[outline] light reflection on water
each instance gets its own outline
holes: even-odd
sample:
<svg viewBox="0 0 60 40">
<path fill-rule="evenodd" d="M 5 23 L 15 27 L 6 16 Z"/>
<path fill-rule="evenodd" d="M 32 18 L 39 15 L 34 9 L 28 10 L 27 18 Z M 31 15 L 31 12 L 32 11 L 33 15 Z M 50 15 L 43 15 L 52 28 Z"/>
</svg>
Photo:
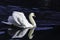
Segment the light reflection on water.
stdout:
<svg viewBox="0 0 60 40">
<path fill-rule="evenodd" d="M 53 27 L 38 27 L 34 30 L 38 30 L 36 31 L 41 30 L 46 30 L 53 29 Z M 3 34 L 5 34 L 5 31 L 0 31 L 0 35 Z M 2 30 L 3 30 L 3 29 L 2 28 Z"/>
<path fill-rule="evenodd" d="M 34 30 L 44 30 L 53 29 L 53 27 L 38 27 Z"/>
</svg>

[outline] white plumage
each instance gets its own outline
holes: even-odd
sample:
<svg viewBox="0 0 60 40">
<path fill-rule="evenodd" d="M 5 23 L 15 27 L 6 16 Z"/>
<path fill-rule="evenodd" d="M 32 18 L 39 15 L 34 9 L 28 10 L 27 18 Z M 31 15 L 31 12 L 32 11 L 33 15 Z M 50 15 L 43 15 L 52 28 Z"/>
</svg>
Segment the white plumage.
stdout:
<svg viewBox="0 0 60 40">
<path fill-rule="evenodd" d="M 32 18 L 34 16 L 34 13 L 31 13 L 29 17 L 29 19 L 30 19 L 31 23 L 28 22 L 28 20 L 26 18 L 23 12 L 17 12 L 17 11 L 15 11 L 13 12 L 12 16 L 10 16 L 8 17 L 8 22 L 2 21 L 2 23 L 4 23 L 9 25 L 14 25 L 21 28 L 24 28 L 24 30 L 22 32 L 21 31 L 19 36 L 16 36 L 19 31 L 17 31 L 17 33 L 12 38 L 22 38 L 27 33 L 28 30 L 31 29 L 29 33 L 29 35 L 28 35 L 30 39 L 32 39 L 32 35 L 36 26 L 36 24 L 35 21 L 33 20 L 33 18 Z M 31 28 L 33 28 L 32 30 Z M 31 23 L 33 23 L 31 24 Z M 22 34 L 22 35 L 21 35 Z"/>
<path fill-rule="evenodd" d="M 28 21 L 24 14 L 25 13 L 19 12 L 14 12 L 12 16 L 13 16 L 14 19 L 17 24 L 22 25 L 20 24 L 25 25 L 22 27 L 27 28 L 32 28 L 33 27 Z M 20 27 L 21 27 L 21 26 L 20 25 Z"/>
</svg>

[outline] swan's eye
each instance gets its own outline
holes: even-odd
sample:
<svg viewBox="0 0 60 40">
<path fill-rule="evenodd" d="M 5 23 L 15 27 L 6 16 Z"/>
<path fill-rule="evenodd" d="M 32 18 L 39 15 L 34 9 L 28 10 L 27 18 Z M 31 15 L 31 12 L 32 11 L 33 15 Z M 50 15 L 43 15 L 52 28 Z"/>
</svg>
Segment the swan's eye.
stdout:
<svg viewBox="0 0 60 40">
<path fill-rule="evenodd" d="M 34 20 L 36 16 L 33 16 Z"/>
</svg>

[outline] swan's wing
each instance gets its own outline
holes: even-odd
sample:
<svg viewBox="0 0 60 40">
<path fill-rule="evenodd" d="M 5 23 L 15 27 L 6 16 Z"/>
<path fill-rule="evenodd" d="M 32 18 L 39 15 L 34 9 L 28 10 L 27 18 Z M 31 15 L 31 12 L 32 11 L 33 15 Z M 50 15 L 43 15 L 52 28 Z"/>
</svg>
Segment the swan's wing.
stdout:
<svg viewBox="0 0 60 40">
<path fill-rule="evenodd" d="M 21 25 L 21 22 L 19 22 L 22 20 L 21 15 L 18 14 L 18 12 L 14 11 L 12 15 L 13 18 L 17 24 Z M 20 20 L 19 19 L 20 17 Z"/>
<path fill-rule="evenodd" d="M 22 22 L 19 22 L 18 18 L 16 17 L 17 15 L 15 17 L 15 19 L 12 17 L 14 16 L 9 16 L 8 21 L 14 25 L 19 27 L 24 26 L 20 23 Z M 16 19 L 17 19 L 17 21 L 21 24 L 18 24 L 15 20 Z"/>
<path fill-rule="evenodd" d="M 27 28 L 31 28 L 32 26 L 28 21 L 24 14 L 25 13 L 14 11 L 12 17 L 13 15 L 14 20 L 19 24 L 21 23 L 22 25 L 26 25 L 23 27 Z"/>
</svg>

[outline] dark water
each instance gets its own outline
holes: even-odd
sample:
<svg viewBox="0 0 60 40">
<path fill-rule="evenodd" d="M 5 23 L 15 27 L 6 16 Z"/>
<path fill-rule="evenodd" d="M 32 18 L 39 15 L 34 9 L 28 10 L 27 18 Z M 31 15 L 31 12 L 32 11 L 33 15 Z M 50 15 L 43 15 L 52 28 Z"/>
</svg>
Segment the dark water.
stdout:
<svg viewBox="0 0 60 40">
<path fill-rule="evenodd" d="M 43 30 L 38 30 L 36 29 L 34 34 L 34 38 L 31 40 L 56 40 L 60 39 L 60 32 L 59 34 L 60 30 L 60 26 L 59 28 L 60 24 L 60 12 L 56 12 L 55 10 L 49 10 L 45 9 L 47 10 L 42 10 L 38 8 L 25 8 L 18 6 L 9 5 L 5 6 L 0 5 L 0 33 L 2 31 L 6 32 L 3 34 L 3 32 L 0 36 L 0 40 L 29 40 L 27 34 L 26 35 L 26 36 L 20 39 L 11 39 L 11 35 L 9 33 L 8 28 L 19 29 L 16 27 L 14 27 L 1 23 L 1 21 L 7 21 L 8 17 L 8 16 L 12 15 L 12 12 L 15 11 L 20 11 L 24 12 L 27 18 L 28 18 L 28 16 L 30 12 L 34 12 L 36 16 L 35 20 L 36 20 L 37 25 L 37 29 L 39 27 L 44 27 L 42 28 L 47 27 L 53 27 L 53 29 Z M 14 33 L 16 30 L 14 31 L 13 29 Z"/>
</svg>

